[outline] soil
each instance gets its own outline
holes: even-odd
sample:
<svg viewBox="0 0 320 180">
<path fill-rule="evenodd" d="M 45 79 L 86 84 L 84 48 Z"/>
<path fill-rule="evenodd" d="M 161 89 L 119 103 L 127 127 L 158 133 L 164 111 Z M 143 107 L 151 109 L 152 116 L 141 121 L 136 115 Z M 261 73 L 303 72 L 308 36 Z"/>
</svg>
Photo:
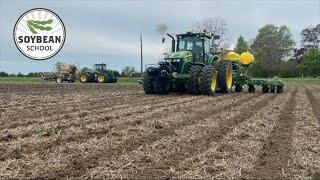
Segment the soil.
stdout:
<svg viewBox="0 0 320 180">
<path fill-rule="evenodd" d="M 263 94 L 260 89 L 253 93 L 244 92 L 240 93 L 217 94 L 213 97 L 203 96 L 192 96 L 182 93 L 172 93 L 168 95 L 145 95 L 140 85 L 130 84 L 10 84 L 0 83 L 0 178 L 134 178 L 138 179 L 163 178 L 273 178 L 312 178 L 319 177 L 320 171 L 320 143 L 320 110 L 320 84 L 288 84 L 283 94 Z"/>
</svg>

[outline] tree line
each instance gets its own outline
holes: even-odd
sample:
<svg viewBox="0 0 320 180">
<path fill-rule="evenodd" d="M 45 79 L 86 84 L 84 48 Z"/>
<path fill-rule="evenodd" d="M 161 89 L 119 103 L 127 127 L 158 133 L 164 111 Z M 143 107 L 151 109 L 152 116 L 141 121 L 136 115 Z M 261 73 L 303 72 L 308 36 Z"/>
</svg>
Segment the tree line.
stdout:
<svg viewBox="0 0 320 180">
<path fill-rule="evenodd" d="M 267 24 L 259 29 L 257 35 L 251 40 L 246 40 L 241 36 L 239 37 L 234 51 L 240 54 L 245 51 L 251 52 L 255 57 L 255 62 L 248 69 L 249 74 L 255 77 L 272 77 L 276 76 L 281 77 L 302 77 L 306 76 L 311 77 L 320 77 L 320 24 L 314 26 L 310 26 L 303 29 L 300 34 L 301 39 L 299 45 L 295 42 L 289 28 L 284 25 L 279 27 L 272 24 Z M 221 36 L 221 39 L 217 43 L 218 46 L 224 49 L 231 45 L 227 34 L 228 30 L 226 21 L 222 17 L 206 18 L 202 21 L 196 22 L 193 26 L 196 31 L 201 31 L 206 30 L 206 32 Z M 136 68 L 130 66 L 126 66 L 120 72 L 116 71 L 116 76 L 134 77 L 141 76 L 141 75 Z M 9 74 L 4 71 L 0 72 L 0 77 L 37 77 L 39 73 L 29 73 L 25 75 L 21 73 L 15 74 Z M 80 72 L 89 71 L 89 67 L 84 67 L 78 71 Z"/>
<path fill-rule="evenodd" d="M 115 75 L 115 76 L 120 77 L 140 77 L 141 75 L 139 71 L 134 67 L 130 66 L 126 66 L 120 71 L 122 72 L 116 71 L 114 71 Z M 12 73 L 10 74 L 4 71 L 0 71 L 0 77 L 39 77 L 40 72 L 31 72 L 27 74 L 24 74 L 20 72 L 18 73 Z M 91 69 L 87 67 L 82 67 L 84 68 L 80 68 L 80 71 L 79 69 L 78 74 L 82 72 L 92 71 L 91 70 Z M 57 66 L 62 63 L 59 62 L 55 65 Z M 55 69 L 57 72 L 56 68 Z"/>
<path fill-rule="evenodd" d="M 278 27 L 272 24 L 268 24 L 261 28 L 260 28 L 257 35 L 251 43 L 247 41 L 241 36 L 239 37 L 234 52 L 241 53 L 245 51 L 249 51 L 253 53 L 255 57 L 255 63 L 250 67 L 248 71 L 252 76 L 261 77 L 272 77 L 276 76 L 281 77 L 302 77 L 306 76 L 311 77 L 320 77 L 320 24 L 303 29 L 300 34 L 301 38 L 300 47 L 296 48 L 296 43 L 293 39 L 290 29 L 286 26 L 282 26 Z"/>
</svg>

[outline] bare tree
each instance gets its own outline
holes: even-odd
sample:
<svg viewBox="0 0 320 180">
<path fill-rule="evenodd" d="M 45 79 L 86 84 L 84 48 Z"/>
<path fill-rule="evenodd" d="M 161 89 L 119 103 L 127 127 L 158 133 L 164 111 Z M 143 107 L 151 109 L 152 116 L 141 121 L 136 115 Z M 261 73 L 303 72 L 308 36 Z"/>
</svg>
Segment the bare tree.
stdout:
<svg viewBox="0 0 320 180">
<path fill-rule="evenodd" d="M 195 22 L 193 26 L 195 32 L 202 32 L 206 31 L 207 33 L 211 33 L 215 35 L 219 35 L 220 37 L 220 39 L 215 41 L 215 42 L 218 47 L 226 49 L 227 48 L 230 46 L 230 40 L 228 36 L 228 32 L 227 23 L 225 19 L 221 17 L 217 16 L 218 17 L 212 17 L 206 18 L 200 21 Z"/>
<path fill-rule="evenodd" d="M 320 47 L 320 24 L 319 24 L 315 26 L 311 26 L 302 30 L 301 35 L 302 38 L 301 43 L 303 47 L 307 49 L 314 48 L 319 49 Z"/>
</svg>

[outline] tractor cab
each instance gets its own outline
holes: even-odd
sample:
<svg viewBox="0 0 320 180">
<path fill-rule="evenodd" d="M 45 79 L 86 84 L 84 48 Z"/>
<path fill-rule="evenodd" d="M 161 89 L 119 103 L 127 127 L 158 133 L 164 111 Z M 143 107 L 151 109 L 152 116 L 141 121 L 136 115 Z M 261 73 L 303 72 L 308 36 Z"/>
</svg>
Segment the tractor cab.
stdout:
<svg viewBox="0 0 320 180">
<path fill-rule="evenodd" d="M 106 64 L 102 63 L 100 64 L 94 64 L 93 70 L 95 71 L 93 72 L 102 72 L 106 70 Z"/>
<path fill-rule="evenodd" d="M 204 64 L 208 64 L 214 53 L 211 52 L 211 48 L 214 44 L 213 40 L 219 39 L 221 37 L 219 36 L 215 36 L 212 34 L 209 35 L 205 33 L 193 33 L 192 31 L 188 31 L 188 32 L 184 34 L 180 34 L 176 35 L 176 38 L 169 34 L 167 34 L 172 40 L 172 48 L 171 53 L 166 56 L 165 59 L 170 60 L 180 59 L 180 61 L 182 60 L 186 60 L 193 63 L 194 64 L 200 63 Z M 164 38 L 163 41 L 164 43 Z"/>
<path fill-rule="evenodd" d="M 208 58 L 210 54 L 210 42 L 211 36 L 209 36 L 203 33 L 188 33 L 186 34 L 181 34 L 177 35 L 177 52 L 182 51 L 191 51 L 193 56 L 193 62 L 196 63 L 204 63 L 208 61 Z"/>
</svg>

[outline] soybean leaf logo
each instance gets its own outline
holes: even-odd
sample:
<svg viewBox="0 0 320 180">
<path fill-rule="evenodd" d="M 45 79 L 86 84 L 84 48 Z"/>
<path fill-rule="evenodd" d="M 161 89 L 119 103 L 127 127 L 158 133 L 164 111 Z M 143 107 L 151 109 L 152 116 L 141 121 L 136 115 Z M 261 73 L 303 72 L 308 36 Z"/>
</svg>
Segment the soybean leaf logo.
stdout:
<svg viewBox="0 0 320 180">
<path fill-rule="evenodd" d="M 44 31 L 51 31 L 52 29 L 53 28 L 49 25 L 51 25 L 53 21 L 52 19 L 48 19 L 47 21 L 29 20 L 27 21 L 27 25 L 30 31 L 34 34 L 38 34 L 38 33 L 35 29 L 41 30 Z"/>
<path fill-rule="evenodd" d="M 31 59 L 38 60 L 43 60 L 48 59 L 56 55 L 60 51 L 64 44 L 66 36 L 66 32 L 65 27 L 61 19 L 57 14 L 50 10 L 43 8 L 34 8 L 36 9 L 31 9 L 22 14 L 17 21 L 14 27 L 13 36 L 15 44 L 20 52 L 27 57 Z"/>
</svg>

